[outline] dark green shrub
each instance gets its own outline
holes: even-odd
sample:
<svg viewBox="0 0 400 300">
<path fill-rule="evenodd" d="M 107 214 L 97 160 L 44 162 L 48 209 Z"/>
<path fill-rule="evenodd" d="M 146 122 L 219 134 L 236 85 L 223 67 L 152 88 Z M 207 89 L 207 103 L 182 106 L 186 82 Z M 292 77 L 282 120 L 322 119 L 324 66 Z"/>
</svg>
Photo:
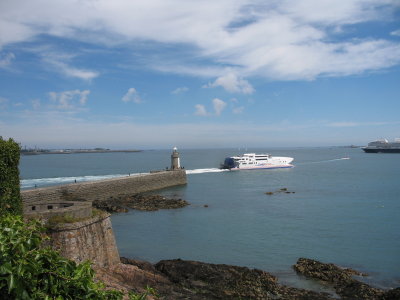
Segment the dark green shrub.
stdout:
<svg viewBox="0 0 400 300">
<path fill-rule="evenodd" d="M 18 166 L 19 162 L 20 154 L 20 146 L 15 142 L 11 138 L 7 141 L 0 137 L 0 215 L 6 213 L 18 214 L 22 214 L 22 203 L 20 195 L 20 183 Z"/>
<path fill-rule="evenodd" d="M 122 292 L 105 290 L 102 284 L 94 281 L 94 272 L 89 262 L 78 264 L 65 258 L 61 257 L 59 253 L 49 248 L 41 247 L 42 243 L 44 230 L 43 226 L 36 220 L 30 221 L 25 224 L 20 216 L 10 215 L 3 215 L 0 219 L 0 299 L 122 299 Z"/>
</svg>

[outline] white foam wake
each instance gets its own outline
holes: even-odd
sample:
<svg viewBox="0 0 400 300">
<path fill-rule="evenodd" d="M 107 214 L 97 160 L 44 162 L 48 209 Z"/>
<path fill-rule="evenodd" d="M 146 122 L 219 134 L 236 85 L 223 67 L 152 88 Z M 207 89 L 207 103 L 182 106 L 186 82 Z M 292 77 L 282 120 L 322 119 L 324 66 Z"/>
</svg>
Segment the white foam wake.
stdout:
<svg viewBox="0 0 400 300">
<path fill-rule="evenodd" d="M 186 174 L 196 174 L 211 173 L 215 173 L 229 171 L 228 169 L 210 168 L 203 168 L 205 169 L 200 169 L 186 170 Z"/>
<path fill-rule="evenodd" d="M 74 183 L 75 182 L 84 182 L 101 180 L 108 179 L 123 177 L 128 176 L 128 174 L 114 174 L 110 175 L 90 175 L 86 176 L 66 177 L 43 178 L 33 179 L 24 179 L 20 181 L 21 188 L 29 188 L 45 186 L 60 184 Z M 129 176 L 135 176 L 143 174 L 148 174 L 146 173 L 134 173 Z"/>
<path fill-rule="evenodd" d="M 344 160 L 348 160 L 351 158 L 349 157 L 342 157 L 344 158 L 339 158 L 327 160 L 317 161 L 311 162 L 301 163 L 296 164 L 298 165 L 311 164 L 322 163 L 331 162 Z"/>
</svg>

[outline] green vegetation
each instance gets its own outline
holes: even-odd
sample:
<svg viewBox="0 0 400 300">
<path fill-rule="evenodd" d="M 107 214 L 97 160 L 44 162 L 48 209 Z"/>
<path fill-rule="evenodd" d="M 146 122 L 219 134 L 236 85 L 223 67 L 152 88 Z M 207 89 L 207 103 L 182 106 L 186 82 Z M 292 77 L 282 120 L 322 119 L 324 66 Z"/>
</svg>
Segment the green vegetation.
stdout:
<svg viewBox="0 0 400 300">
<path fill-rule="evenodd" d="M 43 299 L 47 300 L 54 299 L 58 300 L 69 299 L 99 299 L 120 300 L 124 296 L 122 292 L 114 290 L 106 290 L 104 284 L 94 280 L 94 272 L 89 261 L 79 264 L 62 257 L 58 252 L 48 247 L 43 247 L 43 241 L 48 238 L 45 235 L 45 227 L 37 220 L 23 221 L 22 216 L 22 201 L 20 196 L 19 173 L 18 167 L 20 155 L 20 146 L 11 139 L 6 141 L 0 136 L 0 299 L 4 300 L 19 299 Z M 144 294 L 129 293 L 129 298 L 133 300 L 144 300 L 149 295 L 155 295 L 154 289 L 148 288 Z M 56 223 L 68 223 L 77 221 L 69 215 L 51 220 Z M 93 215 L 98 215 L 100 212 L 94 210 Z"/>
<path fill-rule="evenodd" d="M 68 214 L 64 214 L 62 215 L 56 215 L 49 218 L 48 223 L 48 227 L 50 227 L 54 226 L 58 224 L 72 223 L 85 221 L 86 220 L 90 218 L 90 217 L 83 218 L 79 218 L 72 216 Z M 91 217 L 93 218 L 95 217 L 104 215 L 104 212 L 93 207 Z"/>
<path fill-rule="evenodd" d="M 79 222 L 85 220 L 85 218 L 77 218 L 72 216 L 68 214 L 63 214 L 65 215 L 61 215 L 51 216 L 53 217 L 49 218 L 48 223 L 49 226 L 53 226 L 58 224 L 71 223 Z"/>
<path fill-rule="evenodd" d="M 57 252 L 48 247 L 42 247 L 44 228 L 38 221 L 34 220 L 25 224 L 20 216 L 7 215 L 0 218 L 0 299 L 122 299 L 122 293 L 118 291 L 111 291 L 105 290 L 103 284 L 94 281 L 94 272 L 91 267 L 89 262 L 79 264 L 64 258 Z"/>
<path fill-rule="evenodd" d="M 147 296 L 153 296 L 154 298 L 158 298 L 158 296 L 155 290 L 155 289 L 152 288 L 147 286 L 145 292 L 141 294 L 137 294 L 132 292 L 129 293 L 130 300 L 146 300 L 147 298 Z"/>
<path fill-rule="evenodd" d="M 19 162 L 20 154 L 20 146 L 15 142 L 11 138 L 7 141 L 0 137 L 0 215 L 7 213 L 17 214 L 22 215 L 22 201 L 20 195 L 20 183 L 18 166 Z"/>
<path fill-rule="evenodd" d="M 102 216 L 106 214 L 105 212 L 96 208 L 92 208 L 92 217 Z"/>
<path fill-rule="evenodd" d="M 43 247 L 42 243 L 45 238 L 45 229 L 38 220 L 32 220 L 27 223 L 23 221 L 22 217 L 8 214 L 0 217 L 0 298 L 5 300 L 18 299 L 90 299 L 103 300 L 101 299 L 118 300 L 123 299 L 123 293 L 115 290 L 106 290 L 103 283 L 94 281 L 94 272 L 89 262 L 78 264 L 61 256 L 58 252 L 48 247 Z M 147 287 L 146 292 L 142 294 L 129 293 L 129 299 L 134 300 L 144 300 L 149 295 L 156 295 L 152 288 Z"/>
</svg>

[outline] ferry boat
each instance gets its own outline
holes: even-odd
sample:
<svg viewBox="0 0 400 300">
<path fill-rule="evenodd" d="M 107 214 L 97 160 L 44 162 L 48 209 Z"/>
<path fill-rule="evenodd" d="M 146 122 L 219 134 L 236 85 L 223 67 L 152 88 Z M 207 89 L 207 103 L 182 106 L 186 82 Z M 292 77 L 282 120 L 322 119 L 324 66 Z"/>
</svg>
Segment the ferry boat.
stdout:
<svg viewBox="0 0 400 300">
<path fill-rule="evenodd" d="M 288 157 L 276 157 L 269 154 L 263 154 L 247 153 L 240 156 L 227 157 L 221 165 L 221 169 L 238 170 L 266 169 L 283 168 L 290 168 L 294 166 L 290 164 L 294 158 Z"/>
<path fill-rule="evenodd" d="M 379 140 L 368 143 L 368 146 L 362 148 L 364 152 L 369 153 L 400 153 L 400 138 L 395 138 L 394 142 L 390 142 L 386 139 Z"/>
</svg>

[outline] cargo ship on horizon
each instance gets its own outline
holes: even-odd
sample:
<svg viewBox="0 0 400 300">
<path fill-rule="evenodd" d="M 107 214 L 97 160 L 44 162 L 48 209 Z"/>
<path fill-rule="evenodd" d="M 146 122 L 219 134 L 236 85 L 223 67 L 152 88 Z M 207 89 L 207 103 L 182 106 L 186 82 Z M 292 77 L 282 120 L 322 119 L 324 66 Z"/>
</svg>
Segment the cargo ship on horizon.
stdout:
<svg viewBox="0 0 400 300">
<path fill-rule="evenodd" d="M 362 148 L 364 152 L 369 153 L 400 153 L 400 138 L 395 138 L 394 142 L 390 142 L 386 139 L 377 140 L 372 142 L 368 143 L 368 146 Z"/>
</svg>

